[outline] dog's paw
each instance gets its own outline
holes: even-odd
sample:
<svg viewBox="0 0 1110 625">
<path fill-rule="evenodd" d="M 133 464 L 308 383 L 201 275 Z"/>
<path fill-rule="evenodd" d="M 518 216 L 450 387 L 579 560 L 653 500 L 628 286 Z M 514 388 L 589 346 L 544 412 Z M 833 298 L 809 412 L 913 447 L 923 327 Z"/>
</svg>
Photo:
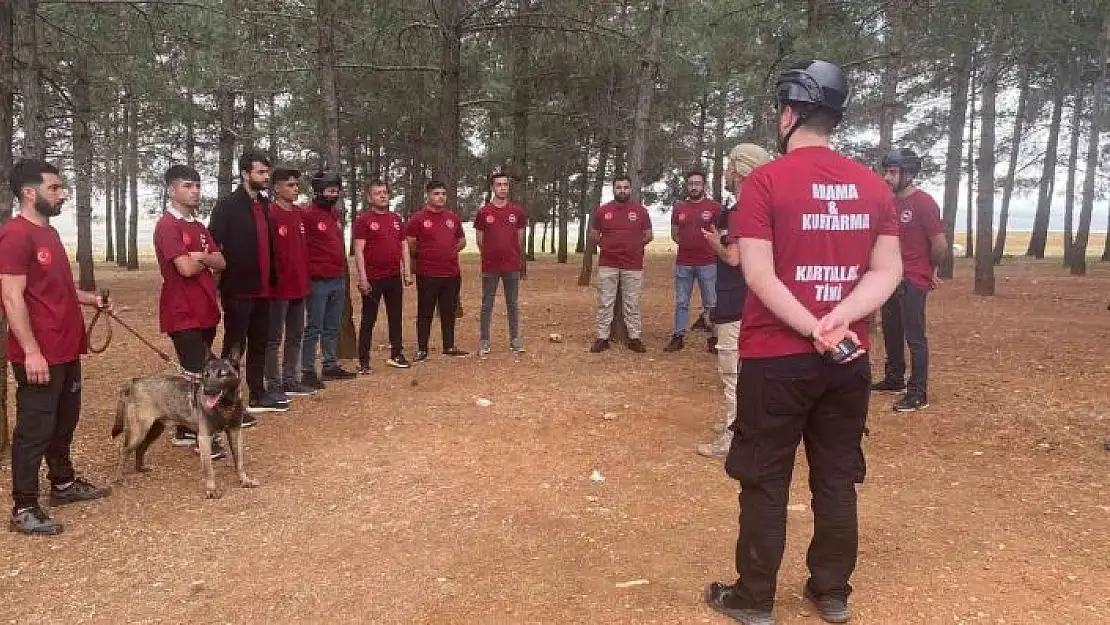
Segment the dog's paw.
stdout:
<svg viewBox="0 0 1110 625">
<path fill-rule="evenodd" d="M 258 480 L 254 479 L 244 476 L 240 477 L 240 486 L 243 488 L 255 488 L 261 485 Z"/>
</svg>

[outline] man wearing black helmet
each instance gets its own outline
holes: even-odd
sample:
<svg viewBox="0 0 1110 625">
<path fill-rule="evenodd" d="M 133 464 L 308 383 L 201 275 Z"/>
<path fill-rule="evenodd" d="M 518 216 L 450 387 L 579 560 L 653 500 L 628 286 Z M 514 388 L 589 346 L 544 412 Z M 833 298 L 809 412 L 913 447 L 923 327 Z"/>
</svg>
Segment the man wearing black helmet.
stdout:
<svg viewBox="0 0 1110 625">
<path fill-rule="evenodd" d="M 302 351 L 302 385 L 319 389 L 323 387 L 322 380 L 344 380 L 356 377 L 356 373 L 345 370 L 338 364 L 337 349 L 346 283 L 346 259 L 342 229 L 336 209 L 342 191 L 342 182 L 339 174 L 331 171 L 318 171 L 311 180 L 314 198 L 310 206 L 302 212 L 307 246 L 308 265 L 311 285 L 307 303 L 307 316 Z M 322 354 L 322 369 L 318 376 L 316 369 L 317 344 Z"/>
<path fill-rule="evenodd" d="M 737 581 L 733 586 L 715 582 L 706 588 L 706 600 L 713 608 L 744 624 L 773 624 L 772 610 L 785 543 L 788 495 L 797 446 L 804 438 L 815 527 L 807 559 L 809 574 L 803 593 L 827 622 L 842 623 L 850 619 L 847 601 L 859 546 L 855 484 L 863 480 L 864 460 L 861 445 L 869 403 L 868 317 L 891 295 L 902 274 L 892 193 L 871 170 L 829 149 L 830 136 L 848 106 L 849 86 L 839 67 L 824 61 L 806 61 L 780 74 L 776 87 L 781 157 L 753 171 L 743 184 L 739 210 L 730 216 L 728 262 L 741 264 L 751 296 L 746 299 L 741 330 L 738 414 L 732 428 L 735 434 L 725 464 L 726 473 L 740 482 L 741 527 L 736 550 Z"/>
<path fill-rule="evenodd" d="M 898 148 L 882 159 L 883 180 L 893 189 L 898 217 L 904 279 L 893 295 L 882 307 L 882 327 L 886 351 L 885 377 L 871 388 L 876 391 L 907 392 L 894 405 L 894 411 L 913 412 L 928 407 L 927 393 L 928 349 L 925 329 L 926 319 L 926 296 L 936 283 L 937 269 L 948 253 L 948 246 L 939 207 L 931 195 L 913 184 L 914 178 L 921 170 L 921 159 L 909 148 Z M 912 366 L 908 386 L 905 381 L 906 365 L 904 351 L 905 343 L 909 348 Z"/>
</svg>

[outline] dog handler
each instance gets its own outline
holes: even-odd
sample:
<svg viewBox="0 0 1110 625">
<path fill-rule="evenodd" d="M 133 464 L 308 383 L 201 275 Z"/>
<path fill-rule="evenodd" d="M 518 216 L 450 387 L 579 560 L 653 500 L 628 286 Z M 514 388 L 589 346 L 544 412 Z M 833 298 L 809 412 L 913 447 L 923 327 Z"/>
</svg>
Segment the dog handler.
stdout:
<svg viewBox="0 0 1110 625">
<path fill-rule="evenodd" d="M 12 492 L 14 505 L 8 528 L 24 534 L 60 535 L 64 526 L 53 521 L 39 505 L 39 468 L 45 457 L 50 484 L 50 504 L 55 506 L 106 497 L 111 489 L 98 487 L 77 476 L 71 458 L 71 445 L 80 414 L 82 385 L 80 356 L 86 352 L 86 334 L 80 305 L 110 309 L 110 303 L 99 295 L 75 289 L 68 255 L 56 230 L 49 224 L 50 218 L 59 215 L 66 196 L 57 168 L 43 161 L 27 159 L 16 164 L 9 175 L 10 188 L 19 201 L 20 214 L 0 228 L 0 285 L 4 312 L 9 324 L 7 352 L 16 382 L 16 418 L 12 443 Z"/>
<path fill-rule="evenodd" d="M 707 587 L 705 600 L 716 610 L 749 625 L 771 624 L 779 568 L 785 545 L 788 496 L 797 445 L 804 438 L 815 527 L 807 558 L 809 577 L 803 593 L 827 622 L 844 623 L 850 619 L 847 601 L 858 552 L 858 533 L 855 483 L 862 481 L 866 469 L 861 445 L 869 402 L 868 316 L 890 296 L 902 275 L 892 191 L 870 169 L 831 150 L 828 139 L 848 106 L 849 86 L 839 66 L 817 59 L 797 64 L 780 75 L 776 87 L 781 157 L 753 171 L 742 188 L 739 210 L 730 218 L 730 265 L 740 261 L 752 296 L 746 299 L 740 336 L 739 404 L 732 445 L 724 466 L 728 474 L 740 482 L 741 527 L 735 553 L 739 578 L 732 586 L 714 582 Z"/>
<path fill-rule="evenodd" d="M 193 169 L 183 165 L 174 165 L 167 170 L 164 177 L 170 205 L 156 224 L 153 237 L 156 257 L 162 279 L 159 301 L 159 330 L 171 337 L 181 369 L 199 375 L 211 353 L 211 348 L 221 316 L 216 291 L 214 272 L 222 271 L 226 266 L 223 256 L 209 231 L 194 215 L 200 200 L 200 175 Z M 197 433 L 179 424 L 172 439 L 174 446 L 197 446 Z M 223 458 L 226 454 L 216 439 L 212 439 L 212 459 Z"/>
</svg>

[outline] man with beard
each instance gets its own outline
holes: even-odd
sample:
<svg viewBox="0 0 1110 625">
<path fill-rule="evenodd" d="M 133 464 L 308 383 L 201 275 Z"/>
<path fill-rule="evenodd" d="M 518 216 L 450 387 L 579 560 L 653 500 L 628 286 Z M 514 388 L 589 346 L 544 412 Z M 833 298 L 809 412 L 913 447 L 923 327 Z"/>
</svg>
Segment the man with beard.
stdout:
<svg viewBox="0 0 1110 625">
<path fill-rule="evenodd" d="M 675 300 L 674 331 L 669 344 L 664 348 L 664 352 L 675 352 L 683 349 L 692 293 L 695 281 L 698 285 L 703 309 L 700 319 L 711 317 L 716 303 L 715 283 L 717 278 L 717 258 L 713 249 L 702 234 L 702 230 L 715 224 L 721 212 L 721 205 L 704 194 L 705 176 L 700 170 L 686 172 L 685 181 L 688 196 L 673 207 L 671 222 L 671 237 L 678 247 L 674 272 Z"/>
<path fill-rule="evenodd" d="M 51 505 L 55 506 L 101 498 L 109 495 L 111 489 L 98 487 L 77 476 L 71 458 L 71 447 L 80 412 L 82 383 L 80 356 L 86 352 L 86 335 L 80 305 L 111 309 L 108 301 L 97 294 L 75 289 L 69 259 L 58 233 L 48 221 L 59 214 L 66 196 L 57 169 L 44 161 L 27 159 L 13 166 L 8 183 L 19 203 L 20 213 L 0 228 L 0 288 L 5 316 L 9 325 L 6 352 L 16 383 L 16 416 L 11 451 L 13 509 L 8 528 L 24 534 L 53 535 L 62 533 L 63 525 L 52 520 L 39 504 L 39 470 L 44 457 L 47 463 Z"/>
<path fill-rule="evenodd" d="M 704 598 L 712 608 L 747 625 L 770 625 L 787 530 L 787 505 L 798 443 L 804 439 L 812 498 L 813 534 L 807 557 L 809 576 L 802 593 L 826 622 L 845 623 L 850 619 L 848 604 L 859 541 L 856 484 L 864 480 L 865 466 L 861 443 L 869 406 L 868 317 L 889 297 L 902 277 L 893 194 L 874 171 L 831 150 L 829 137 L 847 109 L 850 88 L 839 66 L 815 59 L 796 64 L 781 73 L 775 85 L 781 157 L 755 170 L 743 184 L 739 209 L 730 216 L 728 261 L 741 264 L 751 296 L 745 299 L 740 339 L 739 403 L 732 444 L 724 465 L 727 474 L 740 482 L 740 529 L 735 551 L 738 578 L 734 584 L 710 583 Z"/>
<path fill-rule="evenodd" d="M 201 187 L 198 171 L 183 165 L 173 165 L 164 175 L 170 205 L 156 224 L 154 231 L 154 248 L 162 280 L 158 309 L 160 331 L 168 335 L 173 343 L 180 367 L 185 371 L 199 376 L 210 353 L 221 316 L 217 298 L 214 273 L 222 271 L 226 265 L 222 254 L 205 226 L 194 217 L 199 204 Z M 197 447 L 197 431 L 178 424 L 171 439 L 172 445 L 180 447 Z M 226 456 L 217 436 L 213 436 L 211 450 L 213 460 Z"/>
<path fill-rule="evenodd" d="M 509 200 L 510 180 L 509 175 L 499 171 L 490 177 L 491 198 L 478 212 L 474 219 L 477 242 L 481 254 L 482 276 L 482 302 L 480 320 L 479 353 L 483 356 L 490 353 L 491 319 L 499 281 L 504 283 L 506 308 L 509 330 L 511 351 L 518 353 L 525 351 L 520 330 L 518 301 L 521 271 L 524 261 L 522 253 L 524 237 L 528 217 L 524 209 Z"/>
<path fill-rule="evenodd" d="M 590 350 L 592 354 L 609 350 L 611 327 L 613 322 L 618 286 L 622 297 L 621 303 L 629 338 L 628 347 L 632 352 L 643 353 L 647 351 L 641 339 L 640 301 L 641 297 L 645 248 L 654 238 L 648 211 L 641 205 L 631 201 L 631 179 L 622 175 L 614 178 L 613 185 L 614 200 L 597 208 L 591 217 L 587 245 L 600 247 L 598 274 L 598 305 L 596 325 L 597 337 Z"/>
<path fill-rule="evenodd" d="M 892 406 L 896 412 L 913 412 L 927 408 L 928 345 L 926 335 L 926 296 L 937 284 L 937 270 L 946 257 L 949 249 L 939 207 L 931 195 L 913 184 L 915 176 L 921 171 L 921 160 L 911 149 L 899 148 L 885 156 L 881 162 L 883 179 L 894 190 L 896 211 L 899 216 L 899 235 L 905 278 L 882 308 L 882 328 L 886 351 L 885 377 L 871 388 L 876 391 L 907 392 Z M 906 364 L 904 350 L 905 343 L 909 348 L 912 366 L 907 386 L 905 379 Z"/>
<path fill-rule="evenodd" d="M 241 155 L 238 162 L 240 185 L 234 192 L 219 199 L 214 206 L 208 228 L 225 259 L 226 267 L 220 277 L 219 284 L 224 320 L 223 358 L 227 358 L 234 350 L 246 354 L 246 380 L 249 392 L 248 413 L 287 411 L 289 403 L 280 403 L 266 392 L 264 378 L 266 346 L 269 339 L 269 299 L 276 284 L 277 271 L 269 212 L 269 200 L 263 192 L 268 186 L 271 163 L 266 154 L 251 148 Z M 243 428 L 256 425 L 256 418 L 249 413 L 243 420 Z"/>
<path fill-rule="evenodd" d="M 717 256 L 716 303 L 711 320 L 715 324 L 718 371 L 724 387 L 725 419 L 713 426 L 719 437 L 711 443 L 698 445 L 697 451 L 701 456 L 723 458 L 730 448 L 733 433 L 731 429 L 737 410 L 736 384 L 740 364 L 738 351 L 742 312 L 747 290 L 740 267 L 728 264 L 728 221 L 739 205 L 740 190 L 744 181 L 754 169 L 770 161 L 770 155 L 760 146 L 748 143 L 736 146 L 729 155 L 729 164 L 724 174 L 724 182 L 727 190 L 736 198 L 730 209 L 721 213 L 716 225 L 702 230 L 703 235 Z"/>
<path fill-rule="evenodd" d="M 415 268 L 417 288 L 417 334 L 418 350 L 414 358 L 417 363 L 427 361 L 432 320 L 437 310 L 441 321 L 442 344 L 443 354 L 450 357 L 464 357 L 469 354 L 455 345 L 455 315 L 459 300 L 461 273 L 458 254 L 467 244 L 459 215 L 446 207 L 447 195 L 445 184 L 434 179 L 426 185 L 427 205 L 410 217 L 405 229 L 409 249 L 415 252 Z"/>
<path fill-rule="evenodd" d="M 302 353 L 302 380 L 307 387 L 321 388 L 325 380 L 346 380 L 356 377 L 356 373 L 343 369 L 338 362 L 338 340 L 347 280 L 343 233 L 336 209 L 342 190 L 342 180 L 338 173 L 331 171 L 320 171 L 314 175 L 311 182 L 314 198 L 310 206 L 302 211 L 307 247 L 308 272 L 311 282 Z M 316 371 L 317 344 L 320 348 L 322 365 L 320 376 Z"/>
</svg>

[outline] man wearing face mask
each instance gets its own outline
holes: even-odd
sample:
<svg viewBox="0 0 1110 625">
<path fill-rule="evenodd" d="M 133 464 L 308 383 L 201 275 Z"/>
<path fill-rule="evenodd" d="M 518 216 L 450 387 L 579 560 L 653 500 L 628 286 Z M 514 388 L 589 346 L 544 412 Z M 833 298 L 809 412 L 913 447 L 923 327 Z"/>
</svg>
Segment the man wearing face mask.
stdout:
<svg viewBox="0 0 1110 625">
<path fill-rule="evenodd" d="M 55 506 L 107 497 L 111 489 L 97 487 L 77 476 L 71 458 L 71 445 L 80 414 L 82 381 L 80 356 L 86 352 L 86 335 L 80 305 L 110 308 L 109 302 L 94 293 L 75 290 L 69 259 L 57 231 L 49 223 L 50 218 L 60 214 L 65 195 L 57 168 L 41 160 L 22 160 L 13 167 L 8 182 L 20 206 L 20 213 L 0 228 L 0 287 L 4 312 L 9 324 L 6 351 L 16 383 L 16 416 L 11 451 L 13 509 L 8 526 L 12 531 L 36 535 L 60 535 L 63 525 L 54 522 L 39 505 L 39 469 L 45 457 L 50 486 L 50 504 Z"/>
<path fill-rule="evenodd" d="M 312 204 L 301 213 L 305 229 L 309 274 L 311 285 L 307 303 L 307 316 L 302 351 L 302 382 L 305 386 L 322 388 L 321 381 L 350 379 L 356 377 L 355 373 L 344 369 L 339 365 L 337 354 L 340 322 L 342 318 L 346 279 L 346 259 L 342 228 L 336 209 L 342 190 L 342 180 L 338 173 L 330 171 L 318 171 L 311 180 L 314 197 Z M 322 354 L 322 370 L 318 376 L 316 369 L 317 344 Z"/>
<path fill-rule="evenodd" d="M 249 392 L 248 413 L 288 411 L 288 403 L 279 403 L 266 392 L 264 381 L 265 358 L 270 324 L 269 299 L 276 284 L 277 275 L 269 207 L 270 201 L 263 191 L 268 187 L 271 163 L 267 155 L 251 148 L 241 155 L 238 163 L 241 184 L 234 192 L 219 199 L 212 211 L 208 228 L 224 257 L 226 267 L 221 273 L 218 285 L 224 317 L 224 333 L 222 357 L 226 358 L 234 347 L 246 355 L 246 380 Z M 257 424 L 255 418 L 249 414 L 244 417 L 243 428 Z"/>
</svg>

